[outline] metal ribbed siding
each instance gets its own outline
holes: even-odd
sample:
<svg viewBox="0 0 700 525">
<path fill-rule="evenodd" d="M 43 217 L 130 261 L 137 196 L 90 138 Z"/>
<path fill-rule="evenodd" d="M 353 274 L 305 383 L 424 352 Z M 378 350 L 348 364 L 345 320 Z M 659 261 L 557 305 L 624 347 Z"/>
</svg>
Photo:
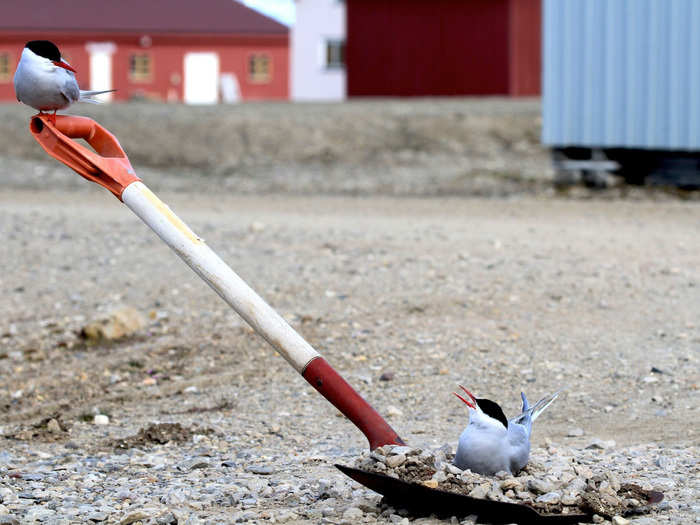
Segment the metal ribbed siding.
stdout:
<svg viewBox="0 0 700 525">
<path fill-rule="evenodd" d="M 613 147 L 682 150 L 700 150 L 700 0 L 544 0 L 543 77 L 543 143 L 554 146 Z"/>
</svg>

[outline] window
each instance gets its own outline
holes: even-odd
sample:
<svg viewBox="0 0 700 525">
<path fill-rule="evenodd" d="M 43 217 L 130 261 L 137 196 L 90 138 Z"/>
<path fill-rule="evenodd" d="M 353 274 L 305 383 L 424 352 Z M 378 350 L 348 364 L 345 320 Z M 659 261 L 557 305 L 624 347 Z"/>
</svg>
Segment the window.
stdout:
<svg viewBox="0 0 700 525">
<path fill-rule="evenodd" d="M 251 83 L 266 83 L 270 82 L 272 75 L 272 66 L 270 57 L 265 54 L 254 54 L 249 57 L 248 68 L 248 77 Z"/>
<path fill-rule="evenodd" d="M 6 52 L 0 52 L 0 82 L 10 82 L 12 75 L 10 54 Z"/>
<path fill-rule="evenodd" d="M 345 45 L 344 41 L 338 40 L 327 40 L 325 48 L 325 67 L 328 69 L 343 69 L 345 66 Z"/>
<path fill-rule="evenodd" d="M 153 76 L 151 55 L 145 54 L 134 54 L 130 56 L 129 63 L 129 76 L 132 81 L 137 82 L 151 82 Z"/>
</svg>

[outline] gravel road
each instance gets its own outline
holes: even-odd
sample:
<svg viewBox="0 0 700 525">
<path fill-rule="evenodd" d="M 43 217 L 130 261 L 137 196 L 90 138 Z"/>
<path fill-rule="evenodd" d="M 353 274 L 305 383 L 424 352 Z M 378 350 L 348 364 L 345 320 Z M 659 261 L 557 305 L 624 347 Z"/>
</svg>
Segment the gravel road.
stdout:
<svg viewBox="0 0 700 525">
<path fill-rule="evenodd" d="M 698 366 L 700 301 L 697 204 L 672 200 L 573 200 L 520 196 L 507 199 L 451 198 L 350 198 L 326 196 L 249 196 L 177 192 L 160 196 L 348 378 L 414 447 L 456 446 L 467 412 L 452 395 L 458 383 L 501 402 L 507 415 L 517 411 L 520 389 L 535 399 L 563 387 L 565 391 L 535 426 L 535 455 L 558 454 L 586 464 L 607 465 L 620 476 L 666 492 L 666 500 L 649 515 L 631 519 L 633 523 L 690 523 L 698 519 Z M 0 523 L 229 523 L 239 521 L 306 523 L 437 523 L 436 518 L 406 517 L 334 470 L 334 462 L 351 464 L 366 446 L 363 436 L 321 398 L 143 225 L 108 193 L 86 185 L 67 191 L 0 189 L 1 264 L 0 293 Z M 136 332 L 125 338 L 93 340 L 80 335 L 91 322 L 127 306 L 143 317 Z"/>
</svg>

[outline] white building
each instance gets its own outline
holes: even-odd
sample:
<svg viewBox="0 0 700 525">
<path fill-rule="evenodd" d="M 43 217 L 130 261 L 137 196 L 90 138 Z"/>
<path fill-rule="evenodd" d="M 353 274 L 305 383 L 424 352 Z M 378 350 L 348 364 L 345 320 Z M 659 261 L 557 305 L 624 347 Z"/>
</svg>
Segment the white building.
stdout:
<svg viewBox="0 0 700 525">
<path fill-rule="evenodd" d="M 346 26 L 346 16 L 345 2 L 341 0 L 295 0 L 296 8 L 296 21 L 291 31 L 291 87 L 290 91 L 292 100 L 303 101 L 323 101 L 344 100 L 346 95 L 345 50 Z"/>
</svg>

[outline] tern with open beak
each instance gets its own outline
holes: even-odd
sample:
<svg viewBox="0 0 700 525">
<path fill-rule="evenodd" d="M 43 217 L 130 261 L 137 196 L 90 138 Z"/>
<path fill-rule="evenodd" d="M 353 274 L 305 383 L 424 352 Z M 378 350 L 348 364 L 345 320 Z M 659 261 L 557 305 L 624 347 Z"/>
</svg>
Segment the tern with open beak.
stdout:
<svg viewBox="0 0 700 525">
<path fill-rule="evenodd" d="M 493 475 L 503 470 L 515 475 L 528 463 L 530 450 L 530 437 L 533 423 L 537 418 L 558 396 L 558 392 L 539 400 L 534 406 L 530 407 L 525 394 L 521 392 L 522 410 L 518 416 L 508 420 L 498 404 L 488 399 L 475 398 L 468 390 L 460 385 L 461 389 L 467 394 L 468 398 L 462 397 L 459 393 L 454 394 L 469 407 L 469 423 L 460 436 L 457 450 L 453 464 L 463 470 L 469 469 L 473 472 L 485 475 Z"/>
<path fill-rule="evenodd" d="M 103 93 L 111 92 L 115 90 L 93 91 L 80 90 L 75 77 L 75 70 L 68 62 L 63 59 L 57 46 L 52 42 L 45 40 L 35 40 L 27 43 L 24 48 L 14 78 L 14 85 L 16 96 L 19 101 L 40 111 L 53 111 L 54 120 L 57 109 L 63 109 L 76 102 L 99 102 L 89 97 Z"/>
</svg>

